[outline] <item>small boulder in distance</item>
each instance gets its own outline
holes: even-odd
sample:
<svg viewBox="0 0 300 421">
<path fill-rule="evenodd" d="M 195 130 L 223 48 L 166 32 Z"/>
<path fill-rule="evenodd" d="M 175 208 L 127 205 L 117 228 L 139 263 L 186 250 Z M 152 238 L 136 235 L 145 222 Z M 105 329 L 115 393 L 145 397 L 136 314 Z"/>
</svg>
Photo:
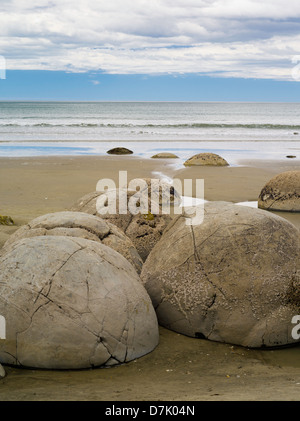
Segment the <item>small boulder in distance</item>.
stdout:
<svg viewBox="0 0 300 421">
<path fill-rule="evenodd" d="M 107 150 L 107 154 L 114 155 L 126 155 L 133 154 L 133 151 L 130 150 L 126 148 L 122 147 L 118 147 L 111 149 L 108 152 Z"/>
<path fill-rule="evenodd" d="M 188 159 L 184 164 L 186 166 L 227 166 L 229 165 L 227 161 L 223 158 L 216 154 L 212 153 L 199 153 Z"/>
<path fill-rule="evenodd" d="M 151 158 L 156 159 L 177 159 L 180 158 L 176 155 L 172 153 L 164 152 L 162 152 L 152 156 Z"/>
</svg>

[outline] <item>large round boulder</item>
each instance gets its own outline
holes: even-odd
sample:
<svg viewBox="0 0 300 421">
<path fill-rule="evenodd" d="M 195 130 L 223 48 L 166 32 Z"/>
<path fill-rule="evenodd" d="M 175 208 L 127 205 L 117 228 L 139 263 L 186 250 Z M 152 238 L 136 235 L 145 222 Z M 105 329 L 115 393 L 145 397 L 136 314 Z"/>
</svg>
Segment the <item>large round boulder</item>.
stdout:
<svg viewBox="0 0 300 421">
<path fill-rule="evenodd" d="M 140 274 L 143 262 L 131 240 L 125 235 L 123 231 L 108 221 L 106 221 L 99 217 L 82 212 L 69 212 L 58 212 L 44 215 L 33 220 L 26 225 L 22 227 L 12 234 L 5 244 L 4 248 L 8 246 L 12 243 L 21 239 L 47 235 L 56 236 L 69 236 L 82 238 L 102 243 L 112 248 L 121 254 L 134 266 L 138 273 Z"/>
<path fill-rule="evenodd" d="M 139 254 L 144 261 L 154 246 L 160 239 L 164 230 L 171 220 L 170 215 L 159 213 L 151 213 L 151 199 L 148 197 L 148 211 L 135 214 L 134 215 L 130 207 L 130 203 L 132 203 L 134 212 L 136 209 L 135 204 L 140 205 L 134 197 L 137 191 L 122 189 L 112 189 L 105 192 L 105 196 L 106 200 L 101 200 L 104 194 L 103 190 L 90 193 L 79 199 L 73 206 L 71 210 L 74 211 L 85 212 L 94 215 L 98 215 L 106 221 L 108 221 L 120 228 L 129 237 L 136 248 Z M 115 201 L 116 207 L 111 212 L 107 205 Z M 126 208 L 124 213 L 120 213 L 120 202 L 124 204 Z"/>
<path fill-rule="evenodd" d="M 262 209 L 280 211 L 300 212 L 300 171 L 286 171 L 288 172 L 281 173 L 272 178 L 263 188 L 259 196 L 258 203 L 258 207 Z"/>
<path fill-rule="evenodd" d="M 130 263 L 117 252 L 102 244 L 81 238 L 58 236 L 45 236 L 24 239 L 10 245 L 0 257 L 0 313 L 6 320 L 6 341 L 0 341 L 0 362 L 28 367 L 54 369 L 78 369 L 99 366 L 108 366 L 130 361 L 151 352 L 158 345 L 158 328 L 156 315 L 148 295 L 141 283 L 138 275 Z"/>
<path fill-rule="evenodd" d="M 216 154 L 212 153 L 200 153 L 193 156 L 186 161 L 184 163 L 185 166 L 227 166 L 229 165 L 227 161 L 223 158 Z"/>
<path fill-rule="evenodd" d="M 286 345 L 297 341 L 292 336 L 292 316 L 299 314 L 300 296 L 300 255 L 299 232 L 296 227 L 284 219 L 262 210 L 221 202 L 206 202 L 205 207 L 204 219 L 202 224 L 192 226 L 187 224 L 188 219 L 183 215 L 177 216 L 165 231 L 161 239 L 151 252 L 143 266 L 141 278 L 151 298 L 161 325 L 188 336 L 197 337 L 249 347 L 268 347 Z"/>
</svg>

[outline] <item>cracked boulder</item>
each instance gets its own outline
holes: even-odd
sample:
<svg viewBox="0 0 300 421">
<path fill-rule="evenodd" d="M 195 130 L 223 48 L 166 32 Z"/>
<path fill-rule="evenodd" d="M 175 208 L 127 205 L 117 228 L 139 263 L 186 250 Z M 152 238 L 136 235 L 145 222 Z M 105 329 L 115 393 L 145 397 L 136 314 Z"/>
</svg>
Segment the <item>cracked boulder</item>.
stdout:
<svg viewBox="0 0 300 421">
<path fill-rule="evenodd" d="M 160 214 L 156 214 L 149 212 L 140 212 L 134 215 L 130 208 L 131 203 L 134 211 L 141 205 L 135 195 L 138 191 L 128 190 L 116 189 L 105 192 L 106 200 L 102 202 L 101 197 L 103 197 L 104 192 L 99 191 L 93 192 L 84 196 L 75 203 L 71 210 L 100 216 L 106 221 L 110 222 L 120 228 L 130 239 L 144 262 L 154 245 L 160 240 L 164 230 L 171 221 L 171 217 L 166 214 L 161 214 L 161 207 L 159 210 Z M 125 213 L 120 212 L 120 201 L 125 207 Z M 109 208 L 110 204 L 113 203 L 116 197 L 116 206 L 112 209 Z M 148 197 L 148 209 L 151 209 L 151 202 Z"/>
<path fill-rule="evenodd" d="M 21 239 L 47 235 L 56 236 L 69 236 L 83 238 L 101 243 L 107 245 L 121 254 L 134 266 L 138 273 L 140 274 L 143 262 L 132 242 L 124 233 L 124 232 L 109 222 L 98 217 L 81 212 L 58 212 L 44 215 L 33 220 L 26 225 L 22 227 L 12 234 L 5 244 L 4 249 L 12 243 Z"/>
<path fill-rule="evenodd" d="M 259 196 L 258 203 L 259 208 L 268 210 L 281 211 L 300 212 L 300 171 L 286 171 L 288 172 L 281 173 L 272 178 L 263 188 Z"/>
<path fill-rule="evenodd" d="M 298 341 L 292 338 L 292 318 L 299 313 L 300 299 L 300 253 L 299 232 L 296 227 L 284 219 L 259 209 L 249 208 L 224 202 L 206 202 L 203 224 L 189 226 L 184 215 L 177 216 L 165 231 L 161 239 L 151 252 L 143 266 L 141 278 L 152 300 L 160 325 L 185 335 L 250 347 L 267 347 L 287 345 Z"/>
<path fill-rule="evenodd" d="M 130 361 L 151 352 L 158 345 L 158 328 L 156 315 L 148 295 L 141 283 L 138 275 L 130 263 L 117 252 L 102 244 L 81 238 L 57 236 L 43 236 L 24 239 L 10 245 L 6 251 L 0 258 L 0 314 L 6 318 L 6 341 L 0 341 L 0 362 L 27 367 L 53 369 L 79 369 L 97 366 L 109 366 Z"/>
</svg>

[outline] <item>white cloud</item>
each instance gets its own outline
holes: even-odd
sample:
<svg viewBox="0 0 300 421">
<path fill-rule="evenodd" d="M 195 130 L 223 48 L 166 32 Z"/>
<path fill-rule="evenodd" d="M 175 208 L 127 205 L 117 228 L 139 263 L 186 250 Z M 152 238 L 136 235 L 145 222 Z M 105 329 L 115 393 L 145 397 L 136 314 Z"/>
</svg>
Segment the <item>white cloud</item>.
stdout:
<svg viewBox="0 0 300 421">
<path fill-rule="evenodd" d="M 8 69 L 40 69 L 78 71 L 100 70 L 109 73 L 195 73 L 216 74 L 223 76 L 291 79 L 292 57 L 300 53 L 300 0 L 264 0 L 137 0 L 133 2 L 128 0 L 76 0 L 55 0 L 51 1 L 41 0 L 2 0 L 0 6 L 0 54 L 7 58 Z"/>
</svg>

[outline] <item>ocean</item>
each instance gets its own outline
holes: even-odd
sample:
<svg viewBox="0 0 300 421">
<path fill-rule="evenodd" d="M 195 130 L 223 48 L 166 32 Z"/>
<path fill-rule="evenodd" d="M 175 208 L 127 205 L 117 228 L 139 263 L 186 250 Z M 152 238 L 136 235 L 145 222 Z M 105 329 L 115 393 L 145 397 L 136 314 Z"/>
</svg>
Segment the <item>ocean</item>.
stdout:
<svg viewBox="0 0 300 421">
<path fill-rule="evenodd" d="M 286 159 L 286 155 L 295 155 L 297 160 L 300 154 L 300 103 L 238 103 L 204 102 L 0 102 L 0 157 L 8 157 L 69 155 L 104 155 L 109 147 L 124 146 L 133 150 L 136 155 L 147 157 L 162 151 L 170 151 L 185 159 L 193 153 L 209 151 L 219 153 L 234 166 L 241 159 Z"/>
</svg>

